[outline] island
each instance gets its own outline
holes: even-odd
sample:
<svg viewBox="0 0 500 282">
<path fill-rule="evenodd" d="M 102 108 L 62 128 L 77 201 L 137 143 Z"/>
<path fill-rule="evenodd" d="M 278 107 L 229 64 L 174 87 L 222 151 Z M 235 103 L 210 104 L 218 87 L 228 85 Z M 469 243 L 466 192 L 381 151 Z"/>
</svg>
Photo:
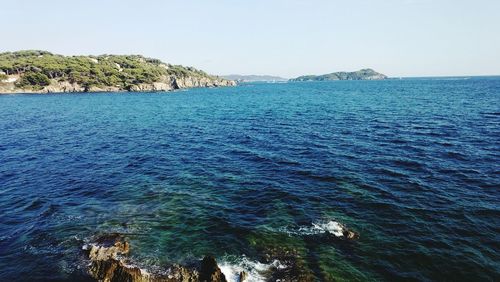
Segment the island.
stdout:
<svg viewBox="0 0 500 282">
<path fill-rule="evenodd" d="M 0 53 L 0 93 L 33 93 L 74 92 L 109 92 L 132 91 L 136 92 L 155 91 L 168 91 L 178 89 L 198 87 L 209 87 L 234 86 L 237 82 L 208 74 L 192 67 L 168 64 L 156 59 L 149 58 L 139 55 L 110 55 L 88 56 L 66 56 L 54 54 L 46 51 L 30 50 Z"/>
<path fill-rule="evenodd" d="M 358 71 L 350 72 L 336 72 L 328 74 L 320 75 L 313 75 L 301 76 L 294 79 L 290 79 L 290 81 L 321 81 L 344 80 L 383 80 L 389 78 L 385 75 L 377 72 L 372 69 L 368 68 L 366 69 L 362 69 Z"/>
</svg>

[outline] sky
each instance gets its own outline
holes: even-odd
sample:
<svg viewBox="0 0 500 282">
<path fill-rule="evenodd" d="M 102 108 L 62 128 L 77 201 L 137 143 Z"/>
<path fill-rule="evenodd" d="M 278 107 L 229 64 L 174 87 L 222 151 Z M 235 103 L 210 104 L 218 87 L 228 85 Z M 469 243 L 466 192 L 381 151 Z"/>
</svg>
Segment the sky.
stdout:
<svg viewBox="0 0 500 282">
<path fill-rule="evenodd" d="M 343 0 L 75 0 L 0 0 L 0 52 L 33 49 L 44 50 L 64 55 L 137 54 L 160 59 L 168 63 L 192 66 L 216 75 L 231 74 L 258 74 L 277 75 L 289 78 L 307 74 L 321 74 L 339 71 L 352 71 L 369 67 L 390 76 L 415 76 L 500 75 L 500 0 Z"/>
</svg>

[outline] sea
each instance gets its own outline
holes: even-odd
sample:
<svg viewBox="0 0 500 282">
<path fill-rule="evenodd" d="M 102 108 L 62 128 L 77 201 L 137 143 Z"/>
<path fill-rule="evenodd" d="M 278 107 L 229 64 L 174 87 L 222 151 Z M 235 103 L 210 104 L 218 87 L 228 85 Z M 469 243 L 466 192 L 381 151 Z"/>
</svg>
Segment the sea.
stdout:
<svg viewBox="0 0 500 282">
<path fill-rule="evenodd" d="M 317 281 L 500 281 L 500 77 L 471 77 L 467 78 L 434 78 L 355 81 L 269 83 L 248 83 L 236 87 L 195 89 L 163 93 L 28 94 L 0 95 L 0 281 L 85 281 L 87 263 L 81 247 L 100 234 L 121 233 L 131 244 L 130 260 L 142 268 L 160 272 L 169 264 L 183 264 L 213 254 L 229 282 L 236 281 L 240 270 L 249 273 L 249 281 L 269 281 L 269 269 L 280 264 L 279 258 L 271 262 L 264 259 L 269 250 L 288 250 Z M 355 232 L 360 238 L 350 240 L 342 235 L 342 228 Z"/>
</svg>

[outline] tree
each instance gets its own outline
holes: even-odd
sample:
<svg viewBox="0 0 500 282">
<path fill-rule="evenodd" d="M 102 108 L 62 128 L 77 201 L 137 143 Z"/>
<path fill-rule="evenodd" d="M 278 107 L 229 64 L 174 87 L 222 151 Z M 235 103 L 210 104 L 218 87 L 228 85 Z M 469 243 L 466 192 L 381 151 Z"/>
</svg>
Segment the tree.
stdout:
<svg viewBox="0 0 500 282">
<path fill-rule="evenodd" d="M 17 84 L 20 86 L 37 86 L 42 87 L 50 85 L 50 80 L 45 74 L 36 72 L 28 72 L 23 75 L 19 83 Z"/>
</svg>

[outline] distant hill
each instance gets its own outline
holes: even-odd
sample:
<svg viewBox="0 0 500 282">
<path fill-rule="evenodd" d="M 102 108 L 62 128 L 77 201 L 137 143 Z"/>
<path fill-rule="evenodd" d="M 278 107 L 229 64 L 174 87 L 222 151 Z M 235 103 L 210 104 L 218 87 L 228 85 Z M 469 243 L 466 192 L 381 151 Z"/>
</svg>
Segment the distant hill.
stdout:
<svg viewBox="0 0 500 282">
<path fill-rule="evenodd" d="M 358 71 L 352 72 L 336 72 L 328 74 L 320 75 L 313 75 L 301 76 L 297 78 L 289 80 L 292 81 L 320 81 L 343 80 L 381 80 L 389 78 L 385 75 L 377 72 L 372 69 L 363 69 Z"/>
<path fill-rule="evenodd" d="M 287 81 L 288 79 L 276 76 L 262 75 L 238 75 L 235 74 L 231 75 L 226 75 L 220 76 L 223 78 L 240 82 L 264 82 L 283 81 Z"/>
<path fill-rule="evenodd" d="M 24 51 L 0 53 L 0 93 L 37 93 L 60 92 L 99 92 L 104 91 L 108 92 L 121 91 L 166 91 L 183 88 L 227 86 L 235 85 L 235 82 L 211 75 L 191 67 L 167 64 L 157 59 L 149 58 L 138 55 L 111 55 L 89 56 L 66 56 L 54 54 L 45 51 L 31 50 Z"/>
</svg>

